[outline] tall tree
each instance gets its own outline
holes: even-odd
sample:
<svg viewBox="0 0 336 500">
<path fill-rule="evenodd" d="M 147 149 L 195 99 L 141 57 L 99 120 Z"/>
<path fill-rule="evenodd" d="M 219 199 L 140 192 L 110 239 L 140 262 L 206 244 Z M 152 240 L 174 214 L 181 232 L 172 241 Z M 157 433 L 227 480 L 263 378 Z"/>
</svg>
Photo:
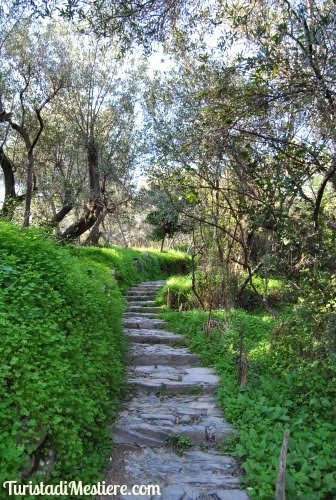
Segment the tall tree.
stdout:
<svg viewBox="0 0 336 500">
<path fill-rule="evenodd" d="M 121 78 L 122 64 L 110 48 L 103 47 L 98 42 L 85 51 L 82 46 L 77 54 L 77 69 L 73 77 L 72 84 L 68 91 L 68 97 L 64 110 L 80 138 L 85 149 L 87 157 L 87 169 L 89 197 L 81 216 L 63 232 L 62 237 L 66 239 L 77 238 L 95 225 L 102 222 L 103 217 L 115 210 L 115 201 L 109 195 L 109 181 L 114 180 L 121 174 L 123 168 L 129 171 L 134 159 L 134 155 L 130 143 L 133 131 L 134 112 L 131 91 L 135 92 L 131 82 Z"/>
<path fill-rule="evenodd" d="M 1 103 L 6 113 L 5 120 L 13 131 L 20 136 L 25 148 L 27 161 L 26 176 L 25 208 L 23 224 L 28 227 L 30 220 L 32 196 L 33 190 L 36 186 L 34 180 L 35 150 L 45 125 L 43 118 L 43 111 L 64 86 L 69 74 L 69 65 L 66 59 L 66 47 L 59 37 L 55 37 L 56 26 L 49 24 L 44 31 L 34 32 L 34 25 L 28 20 L 21 24 L 16 26 L 4 44 L 2 54 L 6 59 L 4 63 L 5 72 L 2 77 L 1 88 Z"/>
</svg>

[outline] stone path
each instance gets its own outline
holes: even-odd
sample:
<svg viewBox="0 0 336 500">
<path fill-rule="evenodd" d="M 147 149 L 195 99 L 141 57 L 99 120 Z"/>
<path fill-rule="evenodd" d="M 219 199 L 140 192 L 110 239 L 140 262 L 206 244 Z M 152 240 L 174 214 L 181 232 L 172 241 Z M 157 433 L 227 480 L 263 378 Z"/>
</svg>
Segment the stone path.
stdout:
<svg viewBox="0 0 336 500">
<path fill-rule="evenodd" d="M 248 500 L 247 492 L 239 490 L 238 467 L 233 457 L 220 454 L 215 447 L 234 431 L 224 419 L 213 395 L 219 379 L 211 369 L 202 367 L 198 356 L 190 353 L 186 346 L 186 339 L 165 329 L 165 322 L 159 318 L 159 308 L 154 305 L 156 290 L 165 283 L 158 281 L 144 283 L 129 290 L 127 297 L 129 307 L 124 320 L 125 331 L 130 340 L 128 381 L 132 389 L 129 400 L 125 402 L 113 429 L 116 450 L 111 456 L 111 469 L 105 482 L 112 485 L 125 484 L 130 488 L 128 494 L 115 497 L 120 499 L 173 500 Z M 160 485 L 161 495 L 137 496 L 130 493 L 133 485 Z M 190 443 L 186 450 L 181 449 L 186 441 Z M 101 495 L 100 500 L 112 497 Z"/>
</svg>

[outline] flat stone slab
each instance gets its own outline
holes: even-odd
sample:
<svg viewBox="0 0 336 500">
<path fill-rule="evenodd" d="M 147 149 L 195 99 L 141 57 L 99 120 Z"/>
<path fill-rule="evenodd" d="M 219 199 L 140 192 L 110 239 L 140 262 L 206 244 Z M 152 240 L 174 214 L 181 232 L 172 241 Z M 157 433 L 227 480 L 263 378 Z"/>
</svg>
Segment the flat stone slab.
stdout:
<svg viewBox="0 0 336 500">
<path fill-rule="evenodd" d="M 179 347 L 171 347 L 170 345 L 158 344 L 141 344 L 137 343 L 132 345 L 129 350 L 128 357 L 131 365 L 150 365 L 187 366 L 187 365 L 195 367 L 200 365 L 200 357 L 195 354 L 191 354 L 187 348 Z"/>
<path fill-rule="evenodd" d="M 214 393 L 219 379 L 210 368 L 200 368 L 172 367 L 157 365 L 152 366 L 140 366 L 132 367 L 129 371 L 128 383 L 134 386 L 141 390 L 158 393 L 167 394 L 188 394 L 198 392 L 207 391 L 207 393 Z"/>
<path fill-rule="evenodd" d="M 124 320 L 124 327 L 128 329 L 145 329 L 149 330 L 156 329 L 162 329 L 166 326 L 166 322 L 162 320 L 153 318 L 149 318 L 145 315 L 146 316 L 140 316 L 139 314 L 136 316 L 127 316 Z"/>
<path fill-rule="evenodd" d="M 162 313 L 162 308 L 158 306 L 149 306 L 133 305 L 129 305 L 128 308 L 128 310 L 135 313 L 142 312 L 147 313 L 145 312 L 152 313 Z"/>
<path fill-rule="evenodd" d="M 138 395 L 133 397 L 131 402 L 126 402 L 121 411 L 120 415 L 126 415 L 130 412 L 135 415 L 152 415 L 163 414 L 167 416 L 171 413 L 174 417 L 175 424 L 184 421 L 185 417 L 191 416 L 195 422 L 197 418 L 208 417 L 223 417 L 222 411 L 217 407 L 216 400 L 213 396 L 195 395 L 170 397 L 164 396 L 158 398 L 154 395 L 148 395 L 144 396 Z"/>
<path fill-rule="evenodd" d="M 156 280 L 154 281 L 146 281 L 139 284 L 138 286 L 148 286 L 148 285 L 163 286 L 166 282 L 166 280 Z"/>
<path fill-rule="evenodd" d="M 162 287 L 165 283 L 165 281 L 162 281 L 158 282 L 150 282 L 139 284 L 140 285 L 130 287 L 128 291 L 140 291 L 155 290 L 155 291 Z"/>
<path fill-rule="evenodd" d="M 183 342 L 186 338 L 181 335 L 177 334 L 164 330 L 158 329 L 125 329 L 125 333 L 131 341 L 141 343 L 152 343 L 165 344 L 173 344 L 179 341 Z"/>
<path fill-rule="evenodd" d="M 176 434 L 189 437 L 192 444 L 203 444 L 209 446 L 223 441 L 226 437 L 235 431 L 223 418 L 222 412 L 218 409 L 214 398 L 209 396 L 165 397 L 146 396 L 133 399 L 119 414 L 114 431 L 114 439 L 116 443 L 156 446 L 160 446 L 165 444 L 169 436 Z"/>
<path fill-rule="evenodd" d="M 134 294 L 136 295 L 130 294 L 126 295 L 125 298 L 128 302 L 133 301 L 137 303 L 139 302 L 152 300 L 153 302 L 156 296 L 155 292 L 150 294 L 145 294 L 147 295 L 141 294 Z"/>
<path fill-rule="evenodd" d="M 156 313 L 150 313 L 146 312 L 146 313 L 139 311 L 141 312 L 136 312 L 126 311 L 124 314 L 124 318 L 131 318 L 135 317 L 140 318 L 138 317 L 147 318 L 151 318 L 155 319 L 155 318 L 159 319 L 160 317 L 160 315 Z"/>
<path fill-rule="evenodd" d="M 248 497 L 245 492 L 239 490 L 239 482 L 237 477 L 238 469 L 233 457 L 220 454 L 213 449 L 207 452 L 195 451 L 184 452 L 181 456 L 169 449 L 144 447 L 140 448 L 128 448 L 124 451 L 118 469 L 123 468 L 125 472 L 124 480 L 130 490 L 134 484 L 156 485 L 160 486 L 160 495 L 151 495 L 141 498 L 147 498 L 151 500 L 201 500 L 220 499 L 247 500 Z M 106 484 L 115 484 L 109 477 Z M 119 498 L 134 498 L 128 494 Z M 228 496 L 232 493 L 232 497 Z"/>
<path fill-rule="evenodd" d="M 129 307 L 136 307 L 138 306 L 143 308 L 152 307 L 158 307 L 156 306 L 155 305 L 155 301 L 151 300 L 132 301 L 127 300 L 129 301 L 127 303 Z"/>
</svg>

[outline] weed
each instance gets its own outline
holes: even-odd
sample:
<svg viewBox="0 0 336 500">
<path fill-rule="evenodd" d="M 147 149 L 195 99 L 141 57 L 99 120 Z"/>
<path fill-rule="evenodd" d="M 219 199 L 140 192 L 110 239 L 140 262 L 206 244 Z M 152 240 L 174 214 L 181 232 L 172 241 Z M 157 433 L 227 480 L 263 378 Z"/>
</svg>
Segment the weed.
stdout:
<svg viewBox="0 0 336 500">
<path fill-rule="evenodd" d="M 189 394 L 194 395 L 200 394 L 203 393 L 204 387 L 200 385 L 194 385 L 189 388 Z"/>
<path fill-rule="evenodd" d="M 171 341 L 171 346 L 174 347 L 188 347 L 189 343 L 188 339 L 178 339 L 172 342 Z"/>
<path fill-rule="evenodd" d="M 173 449 L 175 453 L 180 454 L 181 454 L 192 446 L 192 444 L 189 437 L 188 436 L 184 436 L 177 434 L 172 434 L 166 439 L 168 446 L 169 446 Z"/>
<path fill-rule="evenodd" d="M 166 395 L 167 393 L 167 389 L 165 384 L 161 384 L 159 388 L 157 389 L 155 393 L 157 397 L 161 397 Z"/>
<path fill-rule="evenodd" d="M 234 434 L 231 436 L 226 437 L 224 441 L 221 443 L 219 447 L 220 451 L 225 452 L 223 453 L 234 452 L 236 448 L 236 447 L 239 442 L 240 438 L 238 433 L 236 434 Z"/>
</svg>

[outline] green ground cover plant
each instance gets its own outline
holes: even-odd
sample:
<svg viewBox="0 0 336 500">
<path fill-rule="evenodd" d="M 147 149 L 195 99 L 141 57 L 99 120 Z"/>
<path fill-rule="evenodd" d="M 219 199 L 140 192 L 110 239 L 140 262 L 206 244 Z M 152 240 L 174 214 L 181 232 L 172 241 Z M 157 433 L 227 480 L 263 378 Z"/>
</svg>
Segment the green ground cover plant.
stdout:
<svg viewBox="0 0 336 500">
<path fill-rule="evenodd" d="M 23 229 L 13 224 L 0 222 L 0 435 L 0 484 L 7 480 L 57 482 L 72 480 L 94 485 L 99 480 L 111 446 L 111 437 L 107 427 L 116 411 L 119 399 L 124 390 L 124 359 L 125 343 L 121 320 L 125 304 L 122 293 L 127 287 L 136 282 L 164 277 L 166 272 L 174 269 L 179 272 L 181 266 L 186 265 L 182 254 L 160 254 L 151 251 L 93 248 L 64 247 L 49 239 L 43 232 L 33 229 Z M 40 460 L 52 462 L 52 466 L 39 469 Z M 114 278 L 111 269 L 117 270 Z"/>
<path fill-rule="evenodd" d="M 118 399 L 123 388 L 123 355 L 125 344 L 121 327 L 121 318 L 123 311 L 123 299 L 115 280 L 99 264 L 88 264 L 72 256 L 66 249 L 57 247 L 36 230 L 23 230 L 9 224 L 0 224 L 0 249 L 1 261 L 0 274 L 1 288 L 0 295 L 1 365 L 0 386 L 1 440 L 0 444 L 1 454 L 0 482 L 34 477 L 34 467 L 29 471 L 30 457 L 34 456 L 36 461 L 52 452 L 56 459 L 51 478 L 82 480 L 89 482 L 97 481 L 108 450 L 109 437 L 105 428 L 115 411 Z M 45 435 L 44 443 L 40 443 L 40 434 Z"/>
<path fill-rule="evenodd" d="M 220 378 L 218 400 L 226 417 L 239 431 L 238 436 L 230 439 L 223 445 L 223 450 L 232 452 L 241 460 L 244 473 L 243 482 L 252 498 L 269 499 L 274 498 L 274 493 L 279 455 L 285 428 L 290 430 L 286 483 L 288 499 L 334 499 L 336 492 L 336 437 L 334 424 L 335 420 L 335 378 L 331 370 L 311 356 L 301 356 L 300 331 L 288 342 L 294 330 L 292 323 L 294 316 L 296 329 L 306 327 L 305 340 L 308 344 L 310 326 L 309 317 L 299 318 L 298 311 L 284 306 L 276 320 L 270 315 L 260 310 L 248 312 L 241 309 L 215 310 L 212 317 L 214 326 L 208 339 L 205 335 L 208 313 L 196 309 L 180 313 L 173 311 L 163 314 L 172 329 L 187 336 L 191 350 L 202 355 L 203 365 L 214 367 Z M 243 323 L 246 336 L 244 342 L 248 350 L 249 363 L 247 377 L 247 384 L 243 387 L 238 387 L 237 359 L 239 351 L 239 339 Z"/>
<path fill-rule="evenodd" d="M 179 302 L 185 305 L 194 299 L 192 291 L 191 275 L 179 275 L 177 276 L 172 276 L 168 279 L 166 283 L 158 292 L 156 299 L 157 305 L 165 305 L 167 302 L 167 298 L 168 290 L 170 290 L 171 296 L 171 300 L 172 308 L 177 308 Z"/>
</svg>

